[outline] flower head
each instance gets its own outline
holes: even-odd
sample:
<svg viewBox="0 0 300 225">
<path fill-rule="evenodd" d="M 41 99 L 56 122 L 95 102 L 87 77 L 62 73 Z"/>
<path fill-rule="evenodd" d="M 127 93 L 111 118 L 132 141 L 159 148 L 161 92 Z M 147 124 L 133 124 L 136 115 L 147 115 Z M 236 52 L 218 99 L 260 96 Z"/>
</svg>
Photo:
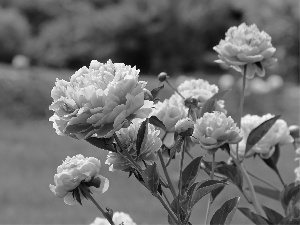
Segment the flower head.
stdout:
<svg viewBox="0 0 300 225">
<path fill-rule="evenodd" d="M 212 113 L 205 113 L 202 118 L 198 119 L 196 122 L 194 131 L 193 136 L 195 138 L 195 142 L 198 142 L 204 149 L 209 150 L 214 150 L 220 147 L 226 143 L 231 144 L 235 144 L 239 142 L 242 138 L 241 133 L 239 129 L 236 125 L 233 120 L 230 116 L 228 117 L 223 113 L 216 111 Z"/>
<path fill-rule="evenodd" d="M 272 46 L 271 42 L 271 38 L 266 32 L 262 31 L 260 32 L 255 24 L 248 26 L 244 23 L 236 27 L 231 27 L 226 33 L 225 40 L 221 40 L 219 44 L 213 48 L 218 54 L 219 59 L 216 62 L 225 64 L 232 67 L 236 70 L 240 72 L 242 67 L 247 66 L 246 76 L 249 78 L 253 78 L 256 72 L 261 77 L 265 76 L 265 72 L 264 68 L 272 65 L 278 60 L 274 56 L 276 49 Z"/>
<path fill-rule="evenodd" d="M 57 169 L 57 173 L 54 177 L 54 181 L 55 185 L 49 185 L 50 190 L 57 196 L 64 199 L 66 204 L 73 205 L 77 203 L 76 199 L 74 197 L 74 192 L 82 182 L 89 188 L 92 193 L 104 193 L 108 189 L 109 183 L 108 179 L 104 177 L 99 174 L 101 164 L 99 160 L 93 157 L 86 158 L 80 154 L 73 157 L 67 157 L 65 161 Z"/>
<path fill-rule="evenodd" d="M 137 152 L 136 148 L 137 136 L 140 125 L 137 120 L 133 120 L 131 125 L 127 128 L 123 128 L 116 133 L 122 145 L 125 149 L 131 156 L 142 168 L 145 167 L 144 162 L 148 164 L 152 164 L 156 160 L 157 156 L 156 152 L 158 151 L 162 144 L 161 140 L 158 136 L 159 134 L 159 130 L 155 130 L 154 126 L 148 123 L 148 131 L 147 136 L 144 140 L 140 150 L 140 154 L 137 158 Z M 114 152 L 110 152 L 105 163 L 110 165 L 110 171 L 121 170 L 125 170 L 131 167 L 131 163 L 127 161 L 127 159 L 123 156 L 119 154 Z M 119 148 L 119 146 L 116 147 Z"/>
<path fill-rule="evenodd" d="M 212 85 L 210 84 L 206 81 L 201 79 L 192 79 L 184 82 L 180 85 L 177 87 L 178 91 L 185 99 L 189 99 L 192 98 L 197 100 L 197 104 L 198 108 L 202 107 L 205 102 L 216 94 L 219 90 L 217 86 L 213 84 Z M 170 101 L 174 105 L 184 105 L 185 100 L 181 98 L 178 94 L 174 94 L 176 95 L 171 96 Z M 216 106 L 216 111 L 218 111 L 226 113 L 226 111 L 224 108 L 224 101 L 222 100 L 218 100 Z M 196 113 L 199 114 L 201 110 L 196 110 Z M 187 118 L 187 113 L 186 116 Z"/>
<path fill-rule="evenodd" d="M 265 135 L 261 138 L 259 142 L 254 145 L 247 153 L 246 157 L 249 157 L 255 154 L 260 154 L 264 158 L 269 158 L 273 153 L 275 149 L 274 146 L 278 144 L 282 145 L 293 142 L 293 138 L 290 134 L 288 127 L 285 121 L 279 118 L 275 123 Z M 267 114 L 262 116 L 252 115 L 245 115 L 241 120 L 241 128 L 243 132 L 243 138 L 239 145 L 239 155 L 244 158 L 245 153 L 246 143 L 249 135 L 252 130 L 267 120 L 275 116 L 271 114 Z"/>
<path fill-rule="evenodd" d="M 49 109 L 54 111 L 54 115 L 49 119 L 54 122 L 54 127 L 59 135 L 68 135 L 72 137 L 80 139 L 89 137 L 94 134 L 100 137 L 111 137 L 114 132 L 122 128 L 123 124 L 128 120 L 135 118 L 144 118 L 151 113 L 152 102 L 144 99 L 144 92 L 145 82 L 138 81 L 139 70 L 132 68 L 121 63 L 113 63 L 109 60 L 106 64 L 93 60 L 88 68 L 84 67 L 78 70 L 75 74 L 71 76 L 70 82 L 63 80 L 57 80 L 55 87 L 50 92 L 54 102 L 50 105 Z"/>
<path fill-rule="evenodd" d="M 180 135 L 183 136 L 191 136 L 193 134 L 194 128 L 194 122 L 189 118 L 185 118 L 180 120 L 176 123 L 175 128 L 175 132 Z"/>
<path fill-rule="evenodd" d="M 115 212 L 113 215 L 112 219 L 115 224 L 116 225 L 137 225 L 133 221 L 129 214 L 127 214 L 123 212 Z M 94 221 L 94 222 L 89 225 L 109 225 L 111 224 L 107 221 L 108 220 L 103 218 L 97 217 Z"/>
</svg>

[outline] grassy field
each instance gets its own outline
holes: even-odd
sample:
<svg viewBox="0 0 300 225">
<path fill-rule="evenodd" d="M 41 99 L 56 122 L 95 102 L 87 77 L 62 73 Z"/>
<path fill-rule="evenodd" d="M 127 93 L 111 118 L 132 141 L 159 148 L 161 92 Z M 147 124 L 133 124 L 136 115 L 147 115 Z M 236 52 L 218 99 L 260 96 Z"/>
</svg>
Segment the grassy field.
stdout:
<svg viewBox="0 0 300 225">
<path fill-rule="evenodd" d="M 96 216 L 101 216 L 94 205 L 89 202 L 83 206 L 68 206 L 60 199 L 54 196 L 48 187 L 52 180 L 58 166 L 66 156 L 71 156 L 81 153 L 86 156 L 94 156 L 99 158 L 103 164 L 102 171 L 103 175 L 110 179 L 110 189 L 103 195 L 95 197 L 102 207 L 109 207 L 116 211 L 123 211 L 130 214 L 137 224 L 167 224 L 166 213 L 158 201 L 142 186 L 133 177 L 128 178 L 127 173 L 117 172 L 112 173 L 108 171 L 108 166 L 104 164 L 106 157 L 106 152 L 99 150 L 83 141 L 78 141 L 71 138 L 58 136 L 47 118 L 40 120 L 19 119 L 15 121 L 9 120 L 3 115 L 0 119 L 0 176 L 1 180 L 0 187 L 0 224 L 90 224 Z M 290 93 L 289 88 L 291 84 L 287 84 L 286 88 L 279 92 L 264 96 L 251 96 L 246 99 L 245 113 L 265 113 L 270 112 L 281 115 L 289 124 L 299 124 L 299 95 L 295 93 Z M 293 146 L 287 146 L 281 149 L 281 157 L 278 164 L 279 169 L 285 182 L 290 184 L 294 179 L 294 171 L 295 166 Z M 248 169 L 281 189 L 280 183 L 274 173 L 258 159 L 245 162 Z M 53 83 L 58 73 L 60 78 L 71 75 L 70 71 L 37 70 L 35 76 L 43 76 L 45 84 L 45 92 L 49 93 L 51 87 L 48 83 Z M 208 199 L 204 197 L 196 207 L 191 220 L 192 224 L 203 224 Z M 234 186 L 229 185 L 217 199 L 212 208 L 214 212 L 217 206 L 233 196 L 241 195 Z M 236 117 L 238 93 L 233 90 L 226 99 L 226 106 L 232 116 Z M 259 200 L 265 205 L 282 212 L 282 208 L 272 200 L 259 195 Z M 9 79 L 18 79 L 18 75 L 14 78 L 13 74 L 17 72 L 8 68 L 1 69 L 0 78 L 5 76 Z M 251 223 L 237 211 L 233 220 L 233 224 L 244 224 Z M 178 176 L 178 162 L 173 161 L 169 169 L 173 177 Z M 152 77 L 142 77 L 141 80 L 148 80 L 150 88 L 159 85 Z M 162 94 L 162 98 L 169 97 L 172 92 L 167 88 Z M 226 156 L 221 152 L 217 154 L 217 160 L 226 160 Z M 198 156 L 204 153 L 194 149 L 192 155 Z M 216 77 L 207 77 L 211 83 L 216 83 Z M 208 177 L 203 173 L 199 176 L 199 180 Z M 241 199 L 240 206 L 246 206 L 245 200 Z M 7 102 L 8 105 L 14 102 Z M 22 111 L 18 112 L 22 115 Z"/>
</svg>

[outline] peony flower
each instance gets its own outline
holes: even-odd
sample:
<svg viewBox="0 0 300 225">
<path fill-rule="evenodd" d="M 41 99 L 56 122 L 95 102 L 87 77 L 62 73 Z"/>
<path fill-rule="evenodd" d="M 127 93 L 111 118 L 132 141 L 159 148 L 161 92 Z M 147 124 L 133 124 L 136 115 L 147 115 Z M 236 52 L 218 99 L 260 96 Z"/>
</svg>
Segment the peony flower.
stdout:
<svg viewBox="0 0 300 225">
<path fill-rule="evenodd" d="M 220 147 L 226 143 L 231 144 L 236 144 L 241 141 L 242 137 L 239 129 L 236 125 L 231 117 L 227 117 L 224 113 L 216 111 L 212 113 L 204 113 L 203 117 L 197 120 L 195 126 L 193 136 L 195 139 L 194 141 L 200 144 L 204 149 L 209 150 L 216 150 Z"/>
<path fill-rule="evenodd" d="M 169 148 L 174 144 L 174 140 L 175 124 L 181 119 L 187 116 L 187 108 L 185 108 L 183 104 L 176 105 L 177 101 L 174 101 L 167 99 L 162 102 L 157 102 L 154 106 L 153 114 L 151 115 L 154 115 L 165 124 L 166 130 L 160 129 L 160 132 L 159 137 L 164 139 L 163 143 Z"/>
<path fill-rule="evenodd" d="M 264 158 L 269 158 L 273 153 L 275 149 L 274 146 L 278 144 L 282 145 L 293 142 L 293 138 L 290 134 L 288 127 L 285 121 L 279 118 L 275 123 L 265 135 L 261 138 L 259 142 L 250 149 L 247 153 L 246 157 L 249 157 L 255 154 L 260 154 Z M 245 115 L 241 120 L 241 128 L 243 132 L 243 140 L 239 143 L 239 147 L 238 154 L 243 158 L 245 154 L 246 142 L 249 135 L 252 130 L 267 120 L 275 116 L 271 114 L 267 114 L 263 116 L 251 115 Z M 235 146 L 234 148 L 233 154 L 235 154 Z"/>
<path fill-rule="evenodd" d="M 123 128 L 116 133 L 122 145 L 125 149 L 131 156 L 141 167 L 141 168 L 145 168 L 144 162 L 148 164 L 152 164 L 157 158 L 156 152 L 161 148 L 162 143 L 159 137 L 159 130 L 155 130 L 154 126 L 148 123 L 148 132 L 146 140 L 142 144 L 139 157 L 137 159 L 137 153 L 136 146 L 137 136 L 140 125 L 136 120 L 133 120 L 131 125 L 127 128 Z M 125 170 L 131 168 L 131 163 L 125 158 L 121 154 L 113 152 L 109 152 L 107 157 L 106 164 L 110 165 L 109 171 L 121 170 Z M 118 151 L 122 151 L 121 150 L 117 144 Z"/>
<path fill-rule="evenodd" d="M 109 183 L 108 179 L 104 177 L 99 174 L 101 163 L 97 158 L 91 157 L 86 158 L 80 154 L 73 157 L 67 157 L 65 161 L 57 169 L 57 173 L 54 177 L 54 181 L 55 185 L 49 185 L 50 190 L 54 193 L 57 197 L 64 198 L 65 203 L 71 205 L 78 204 L 74 196 L 74 191 L 78 188 L 81 183 L 83 183 L 89 188 L 92 193 L 104 193 L 108 189 Z"/>
<path fill-rule="evenodd" d="M 198 104 L 198 110 L 196 110 L 196 113 L 199 118 L 200 109 L 207 100 L 214 96 L 219 90 L 217 86 L 213 84 L 213 85 L 209 84 L 207 81 L 200 79 L 192 79 L 187 81 L 186 81 L 179 85 L 177 89 L 180 94 L 186 99 L 190 99 L 192 98 L 197 100 Z M 170 102 L 174 105 L 185 105 L 185 100 L 177 94 L 176 94 L 172 96 L 171 95 Z M 216 106 L 216 111 L 218 111 L 226 113 L 226 111 L 224 108 L 224 101 L 222 100 L 218 100 Z"/>
<path fill-rule="evenodd" d="M 129 214 L 127 214 L 123 212 L 115 212 L 113 215 L 112 219 L 115 224 L 116 225 L 137 225 L 133 221 Z M 110 225 L 110 223 L 106 220 L 108 219 L 97 217 L 94 221 L 94 222 L 89 225 Z"/>
<path fill-rule="evenodd" d="M 144 89 L 146 82 L 138 81 L 139 70 L 132 68 L 121 63 L 113 63 L 109 60 L 106 64 L 93 60 L 88 68 L 84 66 L 71 76 L 70 82 L 57 79 L 55 87 L 50 92 L 54 102 L 50 105 L 49 109 L 54 111 L 54 115 L 49 119 L 54 123 L 53 125 L 59 135 L 68 135 L 77 139 L 87 138 L 93 135 L 100 137 L 111 137 L 115 131 L 120 130 L 125 122 L 134 118 L 146 118 L 151 112 L 152 102 L 144 99 Z"/>
<path fill-rule="evenodd" d="M 265 75 L 265 67 L 268 67 L 274 64 L 278 60 L 274 56 L 276 49 L 272 46 L 271 41 L 271 37 L 264 31 L 260 32 L 255 24 L 248 26 L 244 23 L 236 27 L 231 27 L 226 33 L 225 40 L 221 40 L 219 44 L 213 48 L 218 54 L 219 60 L 216 60 L 216 62 L 225 64 L 232 67 L 237 71 L 241 72 L 244 66 L 247 65 L 246 77 L 250 78 L 254 77 L 255 73 L 262 77 Z"/>
<path fill-rule="evenodd" d="M 180 135 L 183 136 L 191 136 L 193 134 L 194 128 L 194 122 L 189 118 L 185 118 L 180 120 L 176 123 L 175 128 L 175 132 Z"/>
</svg>

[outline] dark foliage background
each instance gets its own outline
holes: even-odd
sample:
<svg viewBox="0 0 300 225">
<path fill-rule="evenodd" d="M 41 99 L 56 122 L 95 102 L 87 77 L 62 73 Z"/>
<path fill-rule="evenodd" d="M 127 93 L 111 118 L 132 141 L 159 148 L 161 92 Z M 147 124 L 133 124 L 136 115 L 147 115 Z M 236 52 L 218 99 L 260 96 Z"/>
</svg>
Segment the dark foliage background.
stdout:
<svg viewBox="0 0 300 225">
<path fill-rule="evenodd" d="M 40 65 L 51 67 L 77 69 L 95 59 L 102 61 L 112 60 L 136 66 L 145 74 L 156 74 L 162 71 L 166 71 L 173 74 L 186 73 L 192 73 L 196 71 L 213 72 L 220 72 L 220 67 L 212 62 L 217 57 L 211 48 L 220 42 L 229 26 L 238 25 L 244 21 L 249 24 L 256 23 L 260 29 L 264 30 L 272 36 L 274 45 L 277 49 L 276 55 L 281 63 L 274 67 L 274 71 L 286 79 L 299 82 L 299 0 L 256 0 L 252 1 L 242 0 L 228 0 L 224 1 L 214 0 L 187 0 L 183 1 L 175 0 L 70 0 L 0 0 L 0 61 L 10 63 L 15 54 L 23 54 L 29 57 L 33 65 Z"/>
</svg>

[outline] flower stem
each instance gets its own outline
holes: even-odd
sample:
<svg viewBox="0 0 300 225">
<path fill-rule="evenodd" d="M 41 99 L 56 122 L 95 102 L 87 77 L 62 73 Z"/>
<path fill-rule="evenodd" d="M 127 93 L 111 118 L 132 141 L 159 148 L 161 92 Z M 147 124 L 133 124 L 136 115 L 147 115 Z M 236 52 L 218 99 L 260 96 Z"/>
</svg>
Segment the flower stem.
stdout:
<svg viewBox="0 0 300 225">
<path fill-rule="evenodd" d="M 184 139 L 183 150 L 182 148 L 181 156 L 180 169 L 179 184 L 179 195 L 182 195 L 182 178 L 183 164 L 185 152 L 187 141 L 186 143 L 186 139 Z M 179 201 L 179 198 L 178 199 Z"/>
<path fill-rule="evenodd" d="M 209 197 L 207 209 L 205 219 L 205 224 L 208 224 L 208 220 L 207 222 L 208 219 L 210 207 L 212 203 L 212 198 L 210 193 Z M 215 162 L 215 152 L 212 156 L 212 169 L 210 175 L 211 180 L 215 179 L 214 178 Z"/>
<path fill-rule="evenodd" d="M 111 225 L 115 225 L 113 221 L 112 220 L 111 216 L 109 216 L 107 212 L 105 212 L 92 196 L 85 186 L 81 186 L 80 189 L 88 199 L 90 199 L 95 205 L 106 219 L 108 220 Z"/>
<path fill-rule="evenodd" d="M 164 161 L 161 151 L 161 149 L 158 150 L 158 154 L 163 170 L 165 175 L 169 186 L 171 191 L 174 198 L 176 198 L 177 194 L 176 195 L 175 189 L 173 185 L 168 172 L 165 164 Z"/>
<path fill-rule="evenodd" d="M 118 153 L 123 155 L 125 159 L 127 159 L 135 168 L 139 173 L 142 173 L 142 169 L 140 167 L 133 159 L 130 155 L 124 148 L 118 137 L 116 133 L 113 134 L 113 135 L 119 147 L 121 148 L 122 152 L 118 152 Z"/>
<path fill-rule="evenodd" d="M 160 195 L 159 194 L 157 195 L 156 196 L 160 202 L 161 202 L 163 206 L 167 211 L 172 220 L 178 225 L 181 225 L 181 223 L 178 219 L 175 214 L 168 206 L 164 201 Z"/>
<path fill-rule="evenodd" d="M 184 99 L 185 99 L 175 88 L 171 85 L 167 79 L 165 80 L 168 85 L 178 94 Z"/>
</svg>

